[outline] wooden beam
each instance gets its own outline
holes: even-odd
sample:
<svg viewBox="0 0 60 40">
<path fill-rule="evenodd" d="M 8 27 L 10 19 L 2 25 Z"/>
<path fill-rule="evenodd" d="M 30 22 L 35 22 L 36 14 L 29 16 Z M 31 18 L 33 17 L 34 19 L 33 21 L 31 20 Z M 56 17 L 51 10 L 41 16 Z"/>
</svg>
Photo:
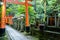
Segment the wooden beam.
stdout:
<svg viewBox="0 0 60 40">
<path fill-rule="evenodd" d="M 25 0 L 26 12 L 26 25 L 28 28 L 29 24 L 29 19 L 28 8 L 28 0 Z"/>
<path fill-rule="evenodd" d="M 18 2 L 17 0 L 15 1 L 10 0 L 6 0 L 7 3 L 14 4 L 25 5 L 25 2 Z M 32 6 L 32 5 L 28 3 L 28 6 Z"/>
<path fill-rule="evenodd" d="M 1 28 L 5 28 L 5 22 L 6 10 L 6 0 L 3 0 L 2 11 L 2 16 L 1 20 L 2 18 L 1 23 Z"/>
<path fill-rule="evenodd" d="M 20 2 L 16 3 L 16 2 L 11 3 L 13 2 L 9 2 L 7 3 L 13 4 L 24 5 L 26 4 L 24 2 Z M 33 6 L 30 4 L 28 4 L 28 6 Z"/>
</svg>

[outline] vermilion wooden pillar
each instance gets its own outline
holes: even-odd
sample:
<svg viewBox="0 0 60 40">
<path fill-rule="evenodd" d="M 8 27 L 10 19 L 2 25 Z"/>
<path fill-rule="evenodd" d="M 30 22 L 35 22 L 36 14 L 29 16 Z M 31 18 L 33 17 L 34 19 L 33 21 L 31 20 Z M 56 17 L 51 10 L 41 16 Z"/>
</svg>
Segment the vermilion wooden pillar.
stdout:
<svg viewBox="0 0 60 40">
<path fill-rule="evenodd" d="M 25 23 L 26 23 L 25 27 L 26 25 L 26 32 L 29 32 L 30 27 L 28 26 L 30 26 L 29 23 L 29 19 L 28 8 L 28 0 L 25 0 L 26 12 L 26 16 L 25 14 L 26 19 Z"/>
<path fill-rule="evenodd" d="M 14 16 L 9 16 L 9 24 L 12 25 L 13 24 L 12 17 Z"/>
<path fill-rule="evenodd" d="M 7 21 L 8 17 L 6 15 L 6 20 L 5 21 L 7 25 L 8 21 L 7 23 L 8 19 Z"/>
<path fill-rule="evenodd" d="M 0 36 L 3 36 L 5 33 L 5 20 L 6 8 L 6 0 L 2 0 L 3 3 L 2 8 L 2 12 L 1 23 L 0 32 Z"/>
</svg>

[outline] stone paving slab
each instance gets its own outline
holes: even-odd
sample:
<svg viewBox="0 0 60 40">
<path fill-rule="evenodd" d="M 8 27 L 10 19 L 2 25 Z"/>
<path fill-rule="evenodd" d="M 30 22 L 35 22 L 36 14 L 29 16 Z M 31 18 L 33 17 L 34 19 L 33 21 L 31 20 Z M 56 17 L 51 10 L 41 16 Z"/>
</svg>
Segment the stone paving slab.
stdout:
<svg viewBox="0 0 60 40">
<path fill-rule="evenodd" d="M 33 40 L 33 37 L 31 36 L 26 36 L 12 28 L 8 26 L 6 26 L 6 30 L 11 38 L 11 40 Z"/>
</svg>

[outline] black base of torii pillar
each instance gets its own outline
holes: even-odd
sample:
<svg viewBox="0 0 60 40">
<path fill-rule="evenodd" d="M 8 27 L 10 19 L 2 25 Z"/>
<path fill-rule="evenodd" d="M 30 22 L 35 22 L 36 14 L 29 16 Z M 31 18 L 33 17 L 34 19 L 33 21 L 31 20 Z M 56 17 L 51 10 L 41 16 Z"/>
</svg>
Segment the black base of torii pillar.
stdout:
<svg viewBox="0 0 60 40">
<path fill-rule="evenodd" d="M 2 6 L 2 15 L 1 13 L 2 17 L 1 15 L 1 21 L 0 32 L 0 37 L 5 36 L 5 22 L 6 10 L 6 0 L 5 0 L 0 1 L 4 4 L 0 5 Z"/>
<path fill-rule="evenodd" d="M 5 27 L 4 29 L 0 28 L 0 37 L 5 36 Z"/>
<path fill-rule="evenodd" d="M 30 31 L 30 26 L 26 26 L 25 28 L 27 33 L 31 32 Z"/>
</svg>

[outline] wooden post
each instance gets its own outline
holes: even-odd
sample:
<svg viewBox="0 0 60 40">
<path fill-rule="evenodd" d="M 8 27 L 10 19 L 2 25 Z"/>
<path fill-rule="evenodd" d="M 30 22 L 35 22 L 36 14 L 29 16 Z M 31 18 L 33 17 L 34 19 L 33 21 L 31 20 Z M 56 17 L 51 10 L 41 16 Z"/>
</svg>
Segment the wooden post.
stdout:
<svg viewBox="0 0 60 40">
<path fill-rule="evenodd" d="M 29 28 L 30 30 L 29 25 L 30 27 L 29 23 L 29 19 L 28 8 L 28 0 L 25 0 L 26 12 L 26 32 L 29 32 Z"/>
<path fill-rule="evenodd" d="M 14 16 L 9 16 L 9 24 L 12 25 L 13 24 L 12 17 Z"/>
<path fill-rule="evenodd" d="M 2 8 L 2 12 L 1 23 L 0 32 L 0 36 L 3 36 L 5 33 L 5 20 L 6 8 L 6 0 L 2 0 L 3 3 Z"/>
</svg>

